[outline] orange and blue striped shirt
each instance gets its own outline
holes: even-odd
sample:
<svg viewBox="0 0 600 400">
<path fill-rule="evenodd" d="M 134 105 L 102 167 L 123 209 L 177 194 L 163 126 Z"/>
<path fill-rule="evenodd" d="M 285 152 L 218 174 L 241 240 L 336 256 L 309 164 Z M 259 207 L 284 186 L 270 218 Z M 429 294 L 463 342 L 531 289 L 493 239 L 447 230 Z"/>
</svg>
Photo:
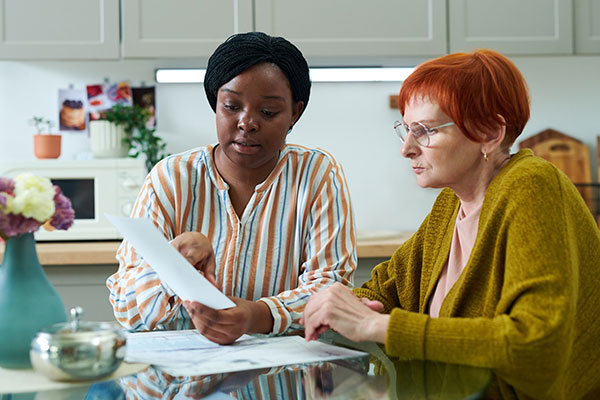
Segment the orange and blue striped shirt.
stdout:
<svg viewBox="0 0 600 400">
<path fill-rule="evenodd" d="M 302 329 L 299 320 L 310 295 L 336 282 L 351 286 L 356 265 L 356 240 L 355 225 L 347 185 L 341 165 L 327 151 L 286 144 L 280 152 L 279 160 L 268 178 L 257 186 L 241 217 L 237 216 L 229 197 L 227 184 L 218 173 L 213 159 L 213 146 L 206 146 L 168 157 L 157 164 L 147 176 L 131 214 L 132 218 L 149 217 L 169 241 L 185 231 L 198 231 L 210 238 L 215 252 L 217 284 L 226 295 L 265 302 L 270 308 L 274 321 L 272 333 L 279 334 Z M 138 256 L 130 244 L 124 239 L 117 253 L 119 270 L 106 280 L 116 319 L 129 330 L 190 329 L 190 321 L 181 301 L 171 289 L 163 284 L 154 270 Z"/>
</svg>

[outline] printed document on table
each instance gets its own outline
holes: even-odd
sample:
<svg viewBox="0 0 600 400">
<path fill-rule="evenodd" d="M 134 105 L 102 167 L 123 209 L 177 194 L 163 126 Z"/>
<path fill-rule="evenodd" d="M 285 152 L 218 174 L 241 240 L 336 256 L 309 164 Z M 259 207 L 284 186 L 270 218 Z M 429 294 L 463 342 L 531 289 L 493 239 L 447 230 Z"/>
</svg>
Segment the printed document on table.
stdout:
<svg viewBox="0 0 600 400">
<path fill-rule="evenodd" d="M 313 362 L 326 361 L 367 355 L 366 353 L 315 341 L 307 342 L 300 336 L 257 337 L 244 335 L 231 345 L 218 345 L 208 340 L 196 330 L 182 330 L 178 331 L 160 331 L 127 333 L 125 361 L 153 364 L 163 371 L 173 376 L 196 375 L 206 375 Z"/>
<path fill-rule="evenodd" d="M 215 287 L 182 256 L 167 240 L 150 219 L 144 218 L 132 219 L 105 214 L 106 218 L 116 227 L 135 249 L 138 254 L 156 271 L 162 282 L 168 286 L 183 300 L 196 301 L 214 309 L 224 309 L 237 306 L 231 300 Z"/>
</svg>

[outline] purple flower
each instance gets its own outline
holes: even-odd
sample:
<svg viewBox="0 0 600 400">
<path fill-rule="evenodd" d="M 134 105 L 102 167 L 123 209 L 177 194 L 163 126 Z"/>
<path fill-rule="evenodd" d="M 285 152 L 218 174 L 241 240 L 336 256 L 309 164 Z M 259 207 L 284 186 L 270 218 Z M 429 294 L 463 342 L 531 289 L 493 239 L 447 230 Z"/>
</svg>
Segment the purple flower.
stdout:
<svg viewBox="0 0 600 400">
<path fill-rule="evenodd" d="M 6 195 L 12 195 L 14 194 L 15 182 L 10 178 L 0 177 L 0 206 L 5 207 L 7 203 L 6 199 Z"/>
<path fill-rule="evenodd" d="M 38 221 L 32 218 L 27 218 L 21 215 L 7 214 L 0 212 L 0 230 L 8 238 L 21 235 L 26 233 L 33 232 L 37 231 L 41 225 Z"/>
<path fill-rule="evenodd" d="M 57 229 L 66 230 L 71 227 L 73 223 L 75 215 L 73 208 L 72 210 L 71 202 L 62 192 L 58 186 L 54 186 L 55 188 L 55 194 L 54 198 L 55 208 L 55 212 L 50 221 L 51 226 Z"/>
<path fill-rule="evenodd" d="M 0 192 L 6 192 L 9 194 L 13 194 L 15 187 L 15 183 L 13 179 L 4 177 L 0 177 Z"/>
<path fill-rule="evenodd" d="M 57 229 L 66 230 L 72 226 L 75 215 L 69 200 L 56 185 L 52 186 L 49 179 L 36 177 L 32 175 L 28 175 L 19 180 L 21 175 L 14 180 L 10 178 L 0 177 L 0 241 L 13 237 L 36 231 L 42 226 L 50 230 Z M 43 217 L 32 218 L 33 213 L 44 211 Z M 54 195 L 50 199 L 51 191 L 54 187 Z M 55 213 L 49 216 L 53 208 Z M 40 222 L 41 218 L 46 220 Z"/>
</svg>

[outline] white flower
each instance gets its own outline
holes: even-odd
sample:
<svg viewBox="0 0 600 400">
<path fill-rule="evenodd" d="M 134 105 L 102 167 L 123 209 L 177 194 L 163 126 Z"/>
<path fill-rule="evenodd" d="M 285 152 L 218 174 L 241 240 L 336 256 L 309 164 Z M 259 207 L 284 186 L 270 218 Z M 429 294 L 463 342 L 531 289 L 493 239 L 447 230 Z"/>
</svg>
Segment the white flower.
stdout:
<svg viewBox="0 0 600 400">
<path fill-rule="evenodd" d="M 55 194 L 55 190 L 49 178 L 41 177 L 27 173 L 18 175 L 15 179 L 15 184 L 14 197 L 8 196 L 7 199 L 6 212 L 34 219 L 42 223 L 51 218 L 55 211 L 55 205 L 53 199 Z"/>
</svg>

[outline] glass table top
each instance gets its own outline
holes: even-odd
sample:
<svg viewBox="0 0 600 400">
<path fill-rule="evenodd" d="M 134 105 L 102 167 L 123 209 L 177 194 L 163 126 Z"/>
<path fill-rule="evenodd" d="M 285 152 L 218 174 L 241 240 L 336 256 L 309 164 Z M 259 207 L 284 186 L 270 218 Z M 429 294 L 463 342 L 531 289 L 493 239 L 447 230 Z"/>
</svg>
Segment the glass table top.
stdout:
<svg viewBox="0 0 600 400">
<path fill-rule="evenodd" d="M 6 393 L 0 388 L 0 400 L 43 399 L 215 399 L 433 399 L 475 399 L 483 396 L 491 378 L 491 372 L 487 369 L 425 361 L 402 361 L 387 357 L 379 346 L 373 343 L 362 343 L 352 347 L 369 353 L 368 355 L 329 362 L 323 362 L 203 376 L 172 376 L 153 366 L 145 367 L 141 371 L 107 381 L 66 385 L 60 389 L 29 391 L 18 393 Z"/>
</svg>

